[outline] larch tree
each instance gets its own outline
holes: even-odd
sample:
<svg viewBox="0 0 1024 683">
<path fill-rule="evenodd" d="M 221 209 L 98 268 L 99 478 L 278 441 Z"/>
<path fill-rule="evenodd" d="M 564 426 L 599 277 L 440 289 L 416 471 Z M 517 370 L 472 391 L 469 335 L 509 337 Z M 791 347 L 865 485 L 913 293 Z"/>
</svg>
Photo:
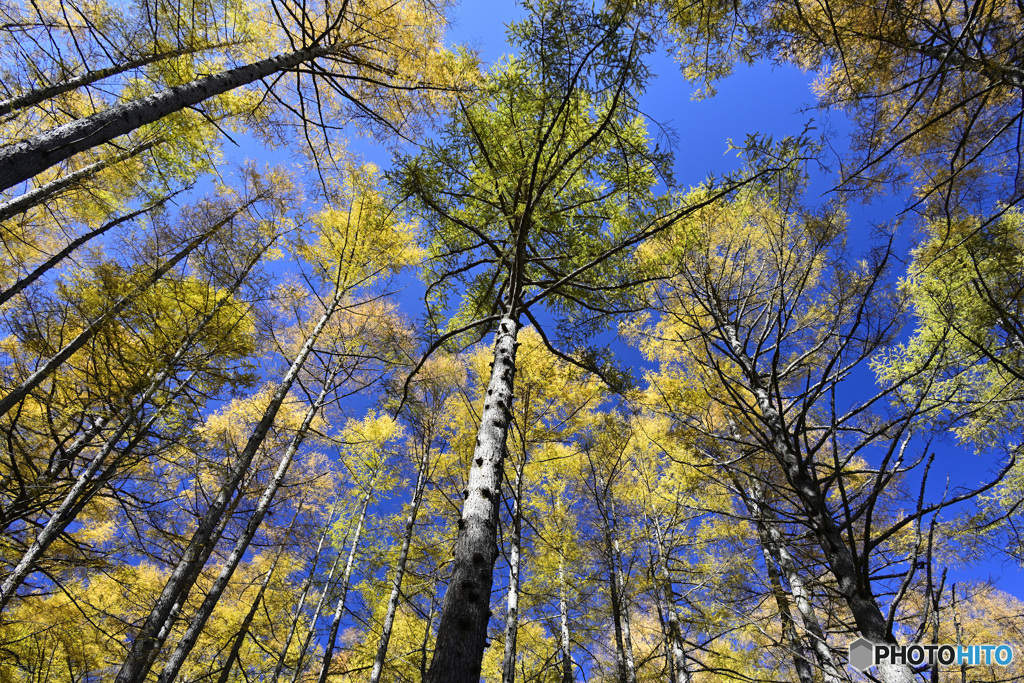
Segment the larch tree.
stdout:
<svg viewBox="0 0 1024 683">
<path fill-rule="evenodd" d="M 628 35 L 622 16 L 594 14 L 573 5 L 541 2 L 516 30 L 528 58 L 511 60 L 491 76 L 480 97 L 460 103 L 460 115 L 439 142 L 428 144 L 418 156 L 405 161 L 400 174 L 401 188 L 424 213 L 431 243 L 428 270 L 429 320 L 437 329 L 435 348 L 453 339 L 473 339 L 495 329 L 494 358 L 463 506 L 452 576 L 448 584 L 428 681 L 477 681 L 487 637 L 494 564 L 497 558 L 497 519 L 515 381 L 517 336 L 523 316 L 541 330 L 535 314 L 544 304 L 556 311 L 590 297 L 590 290 L 615 290 L 610 258 L 640 239 L 631 214 L 642 209 L 665 159 L 650 152 L 644 125 L 634 112 L 632 87 L 643 74 L 638 60 L 646 41 L 642 30 Z M 440 320 L 452 291 L 464 292 L 457 313 L 445 327 Z"/>
</svg>

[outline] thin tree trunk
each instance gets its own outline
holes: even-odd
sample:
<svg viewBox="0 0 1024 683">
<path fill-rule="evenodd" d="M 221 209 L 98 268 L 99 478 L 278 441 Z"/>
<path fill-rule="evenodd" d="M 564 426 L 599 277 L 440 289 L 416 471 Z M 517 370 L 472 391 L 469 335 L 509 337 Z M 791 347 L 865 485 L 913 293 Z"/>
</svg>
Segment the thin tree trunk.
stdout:
<svg viewBox="0 0 1024 683">
<path fill-rule="evenodd" d="M 324 588 L 319 597 L 310 622 L 310 626 L 299 649 L 298 656 L 291 679 L 291 683 L 296 683 L 303 668 L 303 663 L 310 644 L 315 634 L 316 626 L 322 612 L 327 596 L 328 588 L 331 584 L 334 575 L 341 561 L 341 554 L 337 554 L 324 584 Z M 271 679 L 271 683 L 276 683 L 283 668 L 287 655 L 287 648 L 281 652 L 274 674 Z M 293 631 L 296 627 L 301 613 L 297 609 L 290 626 Z M 346 542 L 348 531 L 346 529 Z"/>
<path fill-rule="evenodd" d="M 234 42 L 226 42 L 199 48 L 183 48 L 147 55 L 105 68 L 88 71 L 78 76 L 48 86 L 38 87 L 0 102 L 0 117 L 8 114 L 43 102 L 81 87 L 93 84 L 110 77 L 160 61 L 231 46 Z"/>
<path fill-rule="evenodd" d="M 136 218 L 163 204 L 174 195 L 170 195 L 141 209 L 117 218 L 75 239 L 57 253 L 38 266 L 30 273 L 13 284 L 7 289 L 0 293 L 0 306 L 29 286 L 62 261 L 76 249 L 87 242 L 102 235 L 114 227 Z"/>
<path fill-rule="evenodd" d="M 507 600 L 507 609 L 502 682 L 507 683 L 514 683 L 517 652 L 517 638 L 519 622 L 519 581 L 522 534 L 521 503 L 522 489 L 522 474 L 526 456 L 524 443 L 523 460 L 519 463 L 514 484 L 514 496 L 512 516 L 513 533 L 511 545 L 509 549 L 509 584 Z"/>
<path fill-rule="evenodd" d="M 121 162 L 139 155 L 165 142 L 165 138 L 157 138 L 97 161 L 73 172 L 65 174 L 50 182 L 35 188 L 0 205 L 0 223 L 7 220 L 45 202 L 48 198 L 80 181 Z"/>
<path fill-rule="evenodd" d="M 559 593 L 559 617 L 560 637 L 559 642 L 561 653 L 561 669 L 562 683 L 573 683 L 574 679 L 567 603 L 566 596 L 566 588 L 564 568 L 564 556 L 560 548 L 559 553 L 558 575 Z"/>
<path fill-rule="evenodd" d="M 617 658 L 617 677 L 620 683 L 636 683 L 635 663 L 632 648 L 630 623 L 624 593 L 625 586 L 618 560 L 620 552 L 617 529 L 617 520 L 614 510 L 614 501 L 605 499 L 602 490 L 607 491 L 607 487 L 595 470 L 595 495 L 602 518 L 602 523 L 609 570 L 610 605 L 612 612 Z"/>
<path fill-rule="evenodd" d="M 417 479 L 413 495 L 410 513 L 405 525 L 405 532 L 394 575 L 392 579 L 392 588 L 387 605 L 387 609 L 382 627 L 382 633 L 371 672 L 370 683 L 379 683 L 387 657 L 387 652 L 401 594 L 401 588 L 410 550 L 414 527 L 426 485 L 429 459 L 429 447 L 425 450 L 417 471 Z"/>
<path fill-rule="evenodd" d="M 285 643 L 274 670 L 271 681 L 277 681 L 285 665 L 288 650 L 296 632 L 298 621 L 315 576 L 321 553 L 337 508 L 340 502 L 339 497 L 333 505 L 326 523 L 319 539 L 317 548 L 313 556 L 307 577 L 303 584 L 299 600 L 295 609 L 295 615 L 291 622 L 285 639 Z M 333 566 L 329 575 L 333 576 Z"/>
<path fill-rule="evenodd" d="M 208 230 L 191 241 L 166 263 L 159 267 L 127 295 L 123 297 L 94 321 L 37 370 L 0 400 L 0 416 L 4 415 L 12 408 L 19 403 L 36 387 L 94 337 L 100 328 L 132 303 L 136 297 L 153 285 L 240 213 L 260 199 L 254 197 L 233 211 Z"/>
<path fill-rule="evenodd" d="M 261 603 L 264 595 L 279 562 L 284 553 L 284 547 L 281 548 L 261 583 L 259 591 L 243 621 L 236 636 L 231 649 L 218 678 L 218 683 L 228 683 L 234 663 L 238 660 L 242 646 Z"/>
<path fill-rule="evenodd" d="M 770 393 L 745 350 L 733 325 L 722 325 L 726 341 L 739 364 L 760 411 L 760 416 L 770 433 L 769 447 L 783 469 L 789 483 L 797 493 L 831 571 L 836 579 L 837 590 L 846 603 L 861 634 L 870 641 L 880 644 L 899 644 L 888 628 L 887 621 L 871 591 L 869 581 L 861 580 L 855 560 L 830 512 L 817 483 L 812 478 L 799 454 L 790 443 L 790 435 Z M 882 664 L 877 667 L 885 683 L 915 683 L 916 678 L 909 666 L 902 664 Z"/>
<path fill-rule="evenodd" d="M 202 78 L 115 106 L 82 119 L 70 122 L 36 135 L 29 139 L 0 148 L 0 190 L 4 190 L 25 181 L 80 152 L 110 141 L 180 110 L 196 105 L 208 99 L 330 53 L 336 49 L 333 44 L 317 43 L 307 47 Z"/>
<path fill-rule="evenodd" d="M 769 538 L 769 549 L 772 556 L 781 568 L 789 584 L 797 609 L 801 616 L 805 630 L 809 636 L 813 650 L 823 673 L 824 683 L 839 683 L 843 680 L 829 648 L 815 610 L 810 592 L 796 566 L 795 561 L 785 543 L 783 535 L 776 522 L 766 517 L 764 526 Z"/>
<path fill-rule="evenodd" d="M 475 447 L 454 554 L 454 567 L 444 599 L 434 654 L 425 683 L 479 683 L 483 653 L 486 647 L 494 564 L 498 556 L 497 531 L 500 491 L 513 394 L 518 320 L 507 314 L 501 319 L 495 341 L 494 359 Z"/>
<path fill-rule="evenodd" d="M 319 337 L 342 302 L 341 291 L 336 291 L 332 300 L 303 345 L 275 391 L 262 418 L 229 472 L 225 482 L 205 513 L 146 621 L 133 641 L 132 646 L 116 678 L 116 683 L 141 683 L 148 673 L 175 619 L 174 606 L 183 602 L 221 536 L 216 529 L 229 503 L 276 418 L 278 412 Z"/>
<path fill-rule="evenodd" d="M 158 678 L 158 683 L 170 683 L 174 681 L 181 666 L 193 647 L 238 565 L 252 541 L 284 480 L 290 465 L 308 433 L 313 421 L 325 402 L 337 375 L 337 369 L 329 373 L 317 398 L 309 407 L 303 420 L 281 459 L 271 482 L 266 486 L 243 532 L 238 538 L 232 551 L 185 632 Z"/>
<path fill-rule="evenodd" d="M 368 487 L 360 512 L 341 581 L 341 593 L 338 599 L 328 634 L 320 670 L 318 676 L 318 683 L 325 683 L 328 675 L 340 624 L 344 611 L 354 564 L 354 558 L 359 543 L 361 532 L 372 497 L 377 472 L 373 473 L 369 482 Z"/>
</svg>

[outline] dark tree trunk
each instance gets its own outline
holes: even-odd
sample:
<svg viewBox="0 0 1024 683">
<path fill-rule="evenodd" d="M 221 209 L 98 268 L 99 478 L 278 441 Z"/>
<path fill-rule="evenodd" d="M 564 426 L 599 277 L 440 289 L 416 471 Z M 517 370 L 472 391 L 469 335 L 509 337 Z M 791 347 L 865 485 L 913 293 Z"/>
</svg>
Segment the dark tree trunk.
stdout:
<svg viewBox="0 0 1024 683">
<path fill-rule="evenodd" d="M 272 57 L 206 77 L 125 103 L 38 134 L 27 140 L 10 144 L 0 149 L 0 190 L 5 190 L 29 179 L 79 152 L 93 148 L 185 108 L 197 105 L 208 99 L 332 52 L 333 44 L 315 44 L 289 53 Z"/>
<path fill-rule="evenodd" d="M 0 205 L 0 223 L 7 220 L 45 202 L 53 195 L 103 170 L 147 151 L 164 142 L 164 138 L 158 138 L 107 157 L 31 190 Z"/>
</svg>

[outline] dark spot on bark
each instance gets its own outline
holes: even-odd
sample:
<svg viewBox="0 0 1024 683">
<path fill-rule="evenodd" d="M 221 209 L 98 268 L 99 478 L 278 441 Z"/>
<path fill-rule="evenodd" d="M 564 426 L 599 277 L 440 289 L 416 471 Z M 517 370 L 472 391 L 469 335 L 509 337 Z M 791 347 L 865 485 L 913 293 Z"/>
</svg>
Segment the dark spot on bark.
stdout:
<svg viewBox="0 0 1024 683">
<path fill-rule="evenodd" d="M 468 499 L 469 493 L 468 489 L 464 489 L 463 493 L 463 497 L 464 499 Z"/>
<path fill-rule="evenodd" d="M 478 466 L 482 466 L 483 462 L 483 458 L 477 458 L 476 461 L 475 461 Z"/>
<path fill-rule="evenodd" d="M 465 520 L 462 518 L 460 518 L 457 524 L 459 529 L 463 529 L 465 526 Z"/>
<path fill-rule="evenodd" d="M 475 552 L 472 557 L 474 564 L 481 565 L 485 563 L 486 559 L 482 553 L 478 552 Z"/>
<path fill-rule="evenodd" d="M 486 499 L 490 500 L 491 496 L 491 491 L 487 488 L 483 488 L 481 491 L 481 495 Z"/>
</svg>

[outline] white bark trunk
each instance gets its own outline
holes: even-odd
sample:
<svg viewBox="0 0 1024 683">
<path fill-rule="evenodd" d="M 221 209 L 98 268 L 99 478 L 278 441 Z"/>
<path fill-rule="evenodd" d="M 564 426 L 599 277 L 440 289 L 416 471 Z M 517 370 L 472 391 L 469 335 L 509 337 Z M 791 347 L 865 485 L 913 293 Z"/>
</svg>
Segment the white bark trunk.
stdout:
<svg viewBox="0 0 1024 683">
<path fill-rule="evenodd" d="M 486 647 L 494 564 L 498 556 L 497 531 L 500 491 L 513 394 L 518 320 L 506 316 L 501 319 L 495 341 L 494 358 L 471 467 L 454 555 L 454 567 L 444 600 L 434 654 L 425 683 L 478 683 L 484 651 Z"/>
</svg>

